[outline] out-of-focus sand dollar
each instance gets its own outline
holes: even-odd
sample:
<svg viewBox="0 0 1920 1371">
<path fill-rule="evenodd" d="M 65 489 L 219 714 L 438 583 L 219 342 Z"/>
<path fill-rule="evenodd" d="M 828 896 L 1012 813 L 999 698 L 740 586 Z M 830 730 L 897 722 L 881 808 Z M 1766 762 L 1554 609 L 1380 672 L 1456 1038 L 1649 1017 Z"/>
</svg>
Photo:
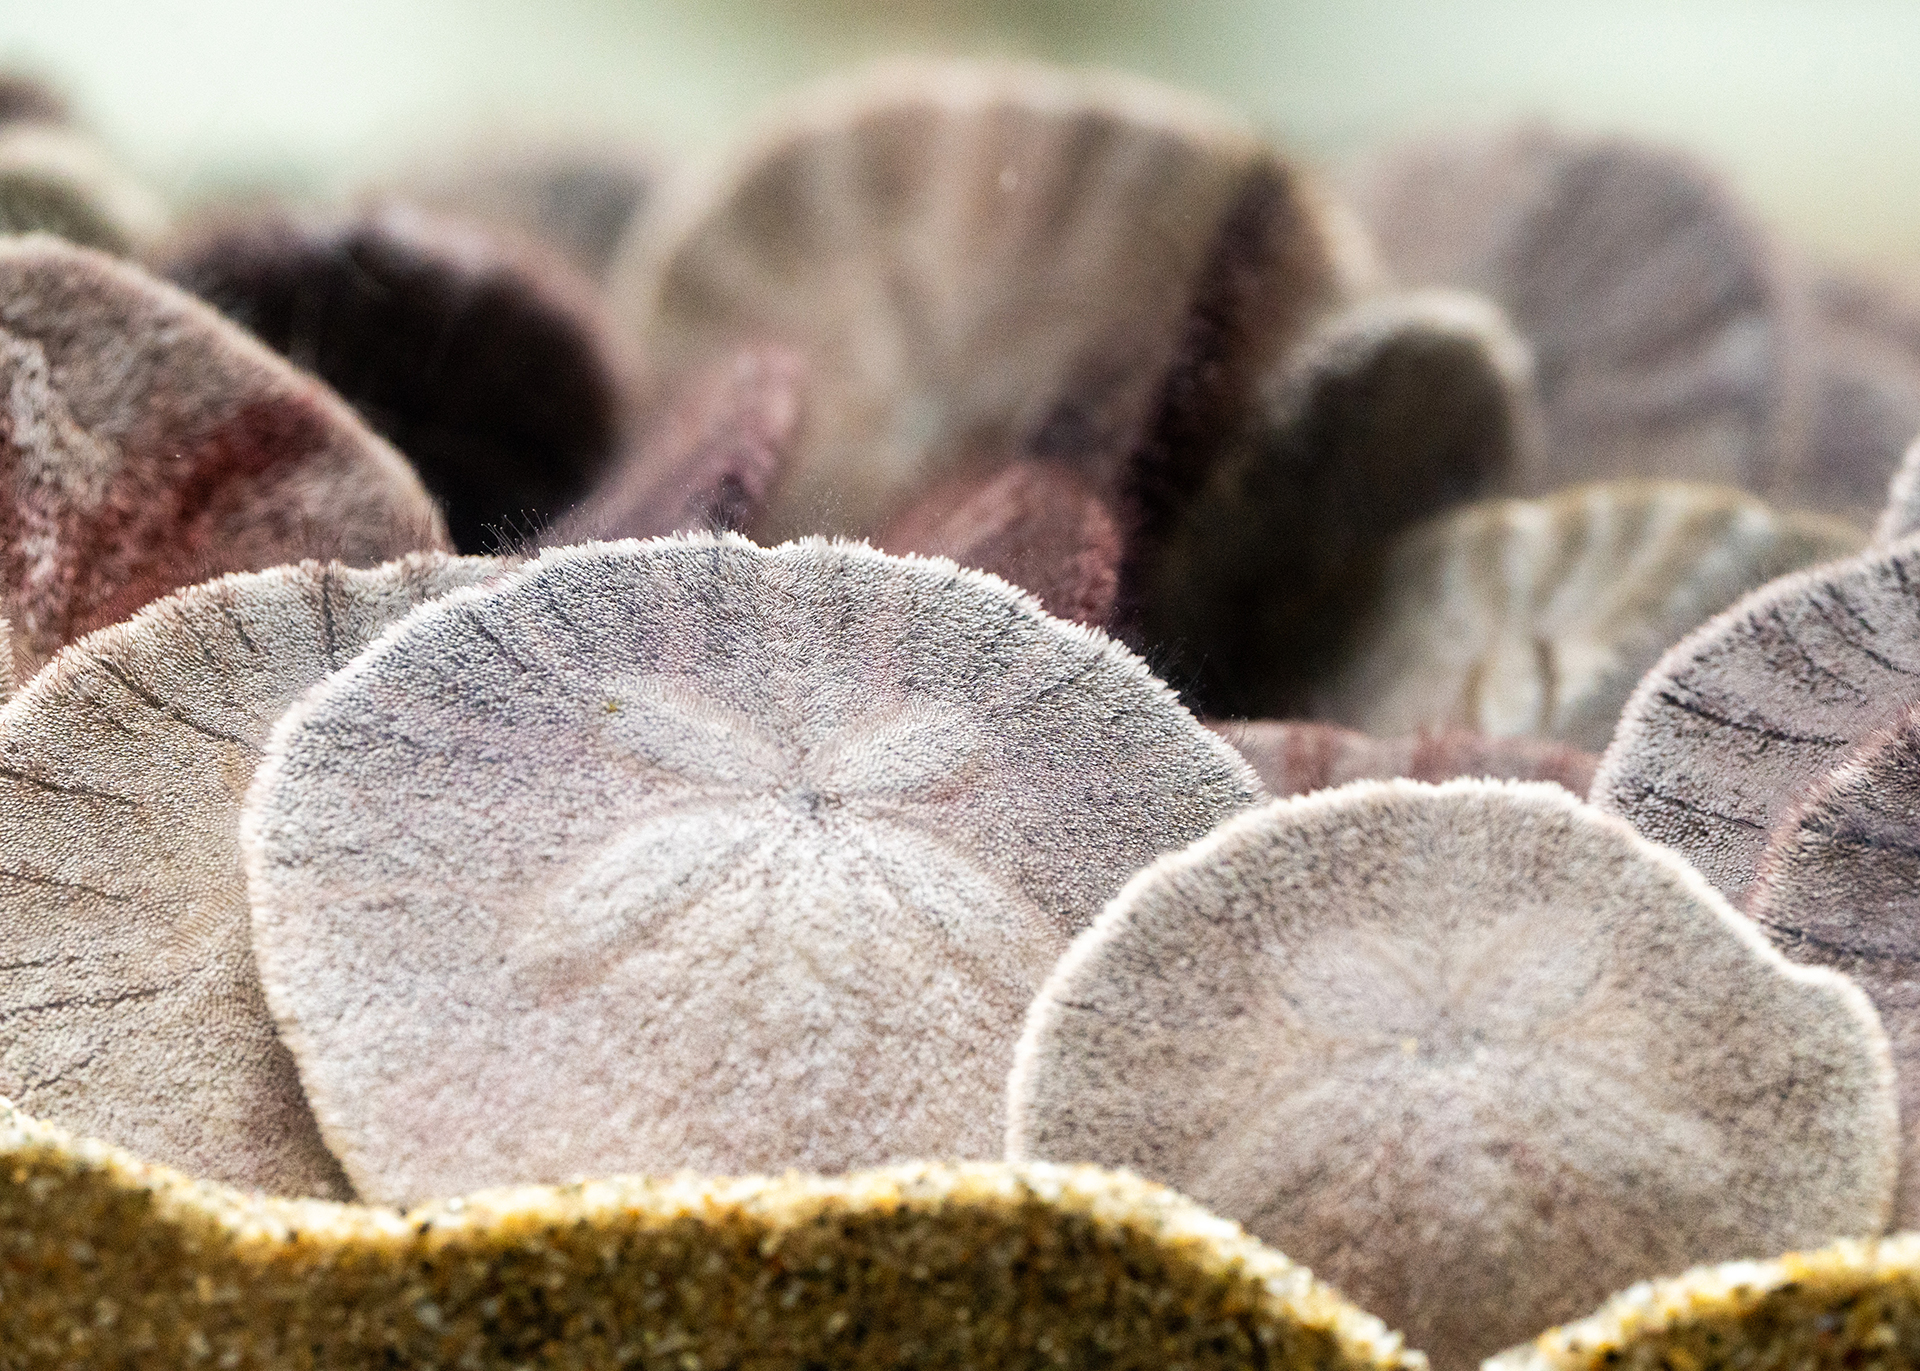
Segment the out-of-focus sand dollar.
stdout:
<svg viewBox="0 0 1920 1371">
<path fill-rule="evenodd" d="M 1599 758 L 1564 744 L 1535 738 L 1498 738 L 1458 731 L 1377 738 L 1335 725 L 1304 721 L 1218 721 L 1210 725 L 1248 760 L 1270 793 L 1279 799 L 1360 780 L 1401 778 L 1434 783 L 1462 777 L 1551 781 L 1584 798 Z"/>
<path fill-rule="evenodd" d="M 1379 243 L 1385 268 L 1410 284 L 1450 284 L 1485 291 L 1503 306 L 1534 350 L 1549 439 L 1515 487 L 1520 494 L 1542 494 L 1576 482 L 1625 477 L 1672 477 L 1737 485 L 1794 507 L 1817 488 L 1799 489 L 1797 459 L 1805 440 L 1814 386 L 1803 299 L 1767 234 L 1713 172 L 1685 154 L 1631 140 L 1578 136 L 1531 124 L 1505 132 L 1418 141 L 1378 153 L 1355 169 L 1345 186 Z"/>
<path fill-rule="evenodd" d="M 751 532 L 768 540 L 815 532 L 876 536 L 915 491 L 1023 458 L 1066 462 L 1107 498 L 1133 497 L 1131 465 L 1173 421 L 1181 451 L 1148 455 L 1168 468 L 1202 464 L 1199 451 L 1237 421 L 1234 405 L 1314 314 L 1334 302 L 1350 277 L 1354 248 L 1315 192 L 1243 122 L 1185 95 L 1132 78 L 996 62 L 923 61 L 886 64 L 858 78 L 838 78 L 790 105 L 725 167 L 667 185 L 615 272 L 616 290 L 654 366 L 693 367 L 751 341 L 794 347 L 812 378 L 799 451 Z M 1180 407 L 1218 401 L 1196 426 Z"/>
<path fill-rule="evenodd" d="M 123 254 L 146 245 L 163 231 L 167 217 L 159 199 L 113 163 L 93 141 L 81 133 L 55 123 L 28 120 L 16 122 L 0 121 L 0 234 L 51 233 L 78 245 Z"/>
<path fill-rule="evenodd" d="M 1579 487 L 1539 501 L 1492 501 L 1460 509 L 1411 531 L 1394 546 L 1380 578 L 1379 602 L 1352 634 L 1347 657 L 1316 694 L 1314 714 L 1379 736 L 1458 727 L 1493 736 L 1548 736 L 1596 752 L 1607 746 L 1624 703 L 1642 676 L 1671 644 L 1746 593 L 1784 573 L 1851 553 L 1865 540 L 1852 526 L 1826 516 L 1782 512 L 1736 490 L 1674 482 L 1620 482 Z"/>
</svg>

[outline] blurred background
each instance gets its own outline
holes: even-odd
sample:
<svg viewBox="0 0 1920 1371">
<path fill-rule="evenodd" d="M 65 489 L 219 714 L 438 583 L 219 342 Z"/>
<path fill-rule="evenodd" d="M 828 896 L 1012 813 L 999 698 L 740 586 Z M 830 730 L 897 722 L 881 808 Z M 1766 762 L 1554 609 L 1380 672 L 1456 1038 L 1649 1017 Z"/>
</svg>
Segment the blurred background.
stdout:
<svg viewBox="0 0 1920 1371">
<path fill-rule="evenodd" d="M 862 57 L 895 50 L 1018 54 L 1125 67 L 1205 91 L 1257 119 L 1306 158 L 1329 164 L 1399 134 L 1541 114 L 1582 130 L 1643 132 L 1704 153 L 1788 236 L 1826 259 L 1920 280 L 1920 4 L 1913 0 L 1023 0 L 324 0 L 0 0 L 0 62 L 50 77 L 124 159 L 176 201 L 243 187 L 327 191 L 387 172 L 424 150 L 504 134 L 614 132 L 687 154 L 722 139 L 779 91 Z"/>
</svg>

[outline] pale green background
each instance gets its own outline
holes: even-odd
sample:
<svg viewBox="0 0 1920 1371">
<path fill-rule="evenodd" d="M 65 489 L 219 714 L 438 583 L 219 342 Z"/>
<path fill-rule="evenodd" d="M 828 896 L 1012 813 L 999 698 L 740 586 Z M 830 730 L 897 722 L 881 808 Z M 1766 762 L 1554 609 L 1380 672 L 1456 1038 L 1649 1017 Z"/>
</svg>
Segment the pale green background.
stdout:
<svg viewBox="0 0 1920 1371">
<path fill-rule="evenodd" d="M 898 49 L 1025 53 L 1130 67 L 1209 91 L 1257 117 L 1297 150 L 1323 162 L 1408 130 L 1542 113 L 1583 128 L 1647 131 L 1708 153 L 1789 236 L 1828 257 L 1885 266 L 1920 281 L 1920 0 L 1467 0 L 1453 4 L 1376 0 L 1317 4 L 1294 0 L 1038 0 L 1034 3 L 849 0 L 332 0 L 0 0 L 0 58 L 40 68 L 66 85 L 94 125 L 130 160 L 176 198 L 247 180 L 335 187 L 472 128 L 609 128 L 651 136 L 675 152 L 710 146 L 777 91 L 856 57 Z"/>
</svg>

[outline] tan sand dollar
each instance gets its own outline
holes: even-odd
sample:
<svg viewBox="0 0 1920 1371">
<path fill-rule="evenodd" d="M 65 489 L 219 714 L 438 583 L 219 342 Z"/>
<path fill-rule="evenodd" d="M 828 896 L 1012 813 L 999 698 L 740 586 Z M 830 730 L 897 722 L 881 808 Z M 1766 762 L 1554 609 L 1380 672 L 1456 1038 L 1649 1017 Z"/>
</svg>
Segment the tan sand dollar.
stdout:
<svg viewBox="0 0 1920 1371">
<path fill-rule="evenodd" d="M 1903 714 L 1920 674 L 1920 537 L 1784 576 L 1756 590 L 1676 644 L 1655 664 L 1631 695 L 1589 792 L 1593 804 L 1627 818 L 1641 833 L 1678 851 L 1737 904 L 1743 903 L 1769 835 L 1808 788 L 1834 770 L 1852 749 Z"/>
<path fill-rule="evenodd" d="M 311 563 L 228 577 L 176 593 L 70 647 L 0 710 L 0 1094 L 48 1119 L 206 1177 L 283 1194 L 343 1196 L 346 1182 L 319 1140 L 289 1057 L 277 1039 L 254 970 L 246 889 L 237 845 L 239 806 L 271 726 L 300 692 L 344 663 L 392 622 L 431 597 L 501 572 L 504 563 L 427 554 L 362 571 Z"/>
<path fill-rule="evenodd" d="M 748 342 L 790 345 L 804 357 L 810 377 L 808 412 L 795 457 L 750 533 L 772 539 L 812 532 L 877 536 L 916 491 L 1022 459 L 1063 461 L 1117 499 L 1137 457 L 1189 480 L 1250 403 L 1257 377 L 1316 312 L 1337 300 L 1359 253 L 1315 192 L 1244 123 L 1180 94 L 1136 79 L 1010 63 L 917 60 L 830 82 L 777 113 L 764 134 L 716 171 L 669 182 L 639 224 L 614 280 L 647 355 L 658 364 L 699 365 Z"/>
<path fill-rule="evenodd" d="M 1864 537 L 1850 526 L 1827 516 L 1778 511 L 1733 489 L 1674 482 L 1617 482 L 1578 487 L 1538 501 L 1496 501 L 1465 507 L 1410 532 L 1395 545 L 1382 574 L 1379 604 L 1352 632 L 1347 656 L 1316 693 L 1314 715 L 1382 736 L 1456 727 L 1497 736 L 1531 735 L 1554 738 L 1594 751 L 1605 748 L 1634 685 L 1670 645 L 1747 592 L 1795 568 L 1856 552 Z"/>
<path fill-rule="evenodd" d="M 477 1194 L 406 1211 L 260 1198 L 185 1177 L 28 1118 L 0 1100 L 0 1344 L 22 1371 L 120 1363 L 137 1348 L 158 1367 L 204 1362 L 249 1371 L 363 1371 L 369 1364 L 578 1371 L 621 1365 L 895 1368 L 937 1366 L 973 1371 L 1044 1365 L 1203 1371 L 1425 1371 L 1424 1358 L 1309 1273 L 1178 1195 L 1135 1178 L 1078 1166 L 914 1165 L 841 1177 L 631 1179 Z"/>
<path fill-rule="evenodd" d="M 172 589 L 231 571 L 257 570 L 315 554 L 358 565 L 445 545 L 445 528 L 429 496 L 403 458 L 361 425 L 340 399 L 204 305 L 130 265 L 42 234 L 0 241 L 0 392 L 9 398 L 0 436 L 0 608 L 13 623 L 15 661 L 25 675 L 68 641 L 121 620 Z"/>
<path fill-rule="evenodd" d="M 1920 1090 L 1920 899 L 1920 717 L 1910 708 L 1891 725 L 1865 741 L 1803 795 L 1771 833 L 1744 907 L 1779 949 L 1796 961 L 1833 967 L 1856 980 L 1874 1002 L 1889 1035 L 1900 1084 L 1904 1132 L 1901 1188 L 1895 1202 L 1894 1228 L 1920 1229 Z"/>
<path fill-rule="evenodd" d="M 1848 1371 L 1862 1367 L 1905 1367 L 1920 1360 L 1920 1234 L 1906 1233 L 1878 1240 L 1844 1240 L 1811 1252 L 1793 1252 L 1767 1260 L 1742 1260 L 1704 1267 L 1623 1290 L 1588 1317 L 1552 1329 L 1485 1362 L 1486 1371 L 1657 1371 L 1661 1368 L 1791 1367 L 1804 1371 Z"/>
<path fill-rule="evenodd" d="M 894 1159 L 997 1155 L 1005 1074 L 1025 1006 L 1061 951 L 1130 873 L 1248 804 L 1259 792 L 1246 763 L 1190 717 L 1135 656 L 1105 637 L 1049 618 L 1003 582 L 944 563 L 812 540 L 764 551 L 737 537 L 561 548 L 495 588 L 454 595 L 424 611 L 288 712 L 255 781 L 244 826 L 260 973 L 327 1140 L 363 1196 L 405 1200 L 509 1181 L 693 1167 L 713 1171 L 834 1170 Z"/>
<path fill-rule="evenodd" d="M 1895 1186 L 1897 1124 L 1887 1041 L 1864 995 L 1839 974 L 1790 964 L 1685 863 L 1552 785 L 1466 780 L 1435 787 L 1406 781 L 1364 782 L 1256 809 L 1138 876 L 1075 943 L 1033 1003 L 1009 1085 L 1008 1156 L 1129 1167 L 1235 1219 L 1406 1331 L 1442 1371 L 1457 1371 L 1634 1281 L 1703 1261 L 1802 1247 L 1884 1226 Z"/>
</svg>

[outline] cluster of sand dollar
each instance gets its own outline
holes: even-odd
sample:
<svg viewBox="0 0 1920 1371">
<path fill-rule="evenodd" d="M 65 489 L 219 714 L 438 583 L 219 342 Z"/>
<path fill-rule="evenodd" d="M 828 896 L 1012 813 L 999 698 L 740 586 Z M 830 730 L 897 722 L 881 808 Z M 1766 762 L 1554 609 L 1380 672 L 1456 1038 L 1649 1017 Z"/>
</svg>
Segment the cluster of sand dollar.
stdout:
<svg viewBox="0 0 1920 1371">
<path fill-rule="evenodd" d="M 1662 150 L 1535 130 L 1396 149 L 1323 179 L 1228 113 L 1133 79 L 1000 64 L 909 63 L 829 82 L 711 165 L 672 167 L 620 147 L 438 167 L 353 206 L 201 209 L 170 224 L 42 91 L 0 81 L 0 880 L 0 1344 L 29 1365 L 1004 1365 L 1397 1367 L 1688 1365 L 1920 1357 L 1920 1256 L 1886 1231 L 1920 1223 L 1920 942 L 1908 933 L 1920 842 L 1920 454 L 1920 359 L 1897 301 L 1794 260 L 1703 169 Z"/>
</svg>

